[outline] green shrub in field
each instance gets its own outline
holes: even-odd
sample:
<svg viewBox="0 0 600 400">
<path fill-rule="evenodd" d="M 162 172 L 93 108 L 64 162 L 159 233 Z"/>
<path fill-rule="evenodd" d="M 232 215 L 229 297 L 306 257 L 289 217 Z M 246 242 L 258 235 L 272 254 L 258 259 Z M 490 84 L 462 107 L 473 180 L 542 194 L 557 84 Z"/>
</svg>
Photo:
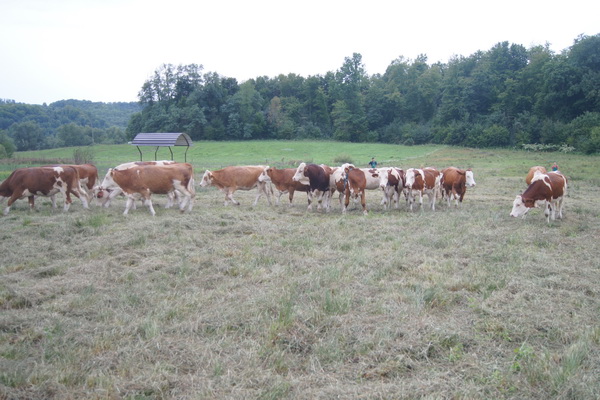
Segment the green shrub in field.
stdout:
<svg viewBox="0 0 600 400">
<path fill-rule="evenodd" d="M 354 164 L 354 160 L 353 159 L 350 155 L 346 154 L 338 154 L 333 158 L 334 163 L 339 164 L 349 163 Z"/>
</svg>

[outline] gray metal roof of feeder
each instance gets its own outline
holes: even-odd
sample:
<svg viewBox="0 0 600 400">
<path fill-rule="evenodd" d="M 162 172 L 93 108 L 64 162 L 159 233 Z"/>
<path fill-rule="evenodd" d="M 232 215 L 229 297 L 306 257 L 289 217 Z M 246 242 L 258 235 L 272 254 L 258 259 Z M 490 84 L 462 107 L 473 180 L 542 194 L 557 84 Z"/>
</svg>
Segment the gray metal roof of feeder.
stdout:
<svg viewBox="0 0 600 400">
<path fill-rule="evenodd" d="M 140 160 L 142 160 L 142 153 L 139 146 L 156 146 L 155 157 L 155 161 L 157 156 L 158 147 L 168 147 L 171 154 L 171 160 L 173 160 L 173 153 L 170 146 L 186 146 L 185 157 L 187 163 L 187 151 L 191 145 L 193 145 L 192 141 L 189 135 L 185 133 L 138 133 L 133 140 L 129 144 L 137 146 L 140 156 Z"/>
</svg>

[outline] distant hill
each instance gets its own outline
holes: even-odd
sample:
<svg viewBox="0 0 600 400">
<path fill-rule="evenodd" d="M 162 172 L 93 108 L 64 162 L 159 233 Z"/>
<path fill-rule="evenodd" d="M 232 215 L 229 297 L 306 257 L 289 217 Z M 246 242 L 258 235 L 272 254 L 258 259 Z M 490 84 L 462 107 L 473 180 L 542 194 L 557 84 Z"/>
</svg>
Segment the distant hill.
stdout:
<svg viewBox="0 0 600 400">
<path fill-rule="evenodd" d="M 64 124 L 73 123 L 83 126 L 104 129 L 112 127 L 117 127 L 126 130 L 130 117 L 135 113 L 141 111 L 142 107 L 138 102 L 124 102 L 106 103 L 83 100 L 62 100 L 46 105 L 33 105 L 22 103 L 17 103 L 11 100 L 0 100 L 0 130 L 7 130 L 12 124 L 30 121 L 36 122 L 46 134 L 52 134 L 55 129 Z"/>
<path fill-rule="evenodd" d="M 138 102 L 119 102 L 109 103 L 95 102 L 84 100 L 62 100 L 50 104 L 49 108 L 58 110 L 70 107 L 84 111 L 91 116 L 103 126 L 96 126 L 100 128 L 105 128 L 113 126 L 119 127 L 125 129 L 132 114 L 141 111 L 142 107 Z"/>
</svg>

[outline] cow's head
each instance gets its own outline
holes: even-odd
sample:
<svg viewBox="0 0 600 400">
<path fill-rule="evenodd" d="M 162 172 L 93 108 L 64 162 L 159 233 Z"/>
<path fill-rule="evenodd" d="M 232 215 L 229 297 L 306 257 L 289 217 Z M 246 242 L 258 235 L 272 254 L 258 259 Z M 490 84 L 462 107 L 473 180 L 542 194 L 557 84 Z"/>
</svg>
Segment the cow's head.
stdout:
<svg viewBox="0 0 600 400">
<path fill-rule="evenodd" d="M 517 195 L 513 203 L 513 207 L 510 216 L 515 217 L 524 217 L 530 209 L 536 206 L 534 199 L 523 199 L 522 195 Z"/>
<path fill-rule="evenodd" d="M 213 179 L 213 175 L 211 171 L 207 170 L 206 170 L 201 180 L 200 185 L 202 187 L 210 186 L 212 183 Z"/>
<path fill-rule="evenodd" d="M 306 163 L 302 162 L 297 168 L 295 173 L 292 179 L 295 181 L 300 181 L 304 179 L 305 177 L 305 175 Z"/>
<path fill-rule="evenodd" d="M 406 171 L 405 180 L 405 187 L 411 189 L 415 182 L 416 176 L 416 171 L 414 168 L 410 168 Z"/>
<path fill-rule="evenodd" d="M 119 188 L 118 184 L 114 181 L 113 176 L 113 168 L 109 168 L 102 182 L 98 186 L 94 187 L 93 192 L 95 197 L 102 198 L 113 190 Z"/>
<path fill-rule="evenodd" d="M 271 178 L 273 171 L 274 170 L 270 167 L 265 167 L 264 169 L 259 176 L 258 179 L 259 182 L 271 182 Z"/>
<path fill-rule="evenodd" d="M 381 189 L 385 190 L 388 185 L 391 179 L 393 183 L 394 182 L 400 182 L 400 177 L 397 169 L 395 168 L 382 168 L 380 169 L 379 180 L 379 185 Z"/>
<path fill-rule="evenodd" d="M 466 186 L 471 187 L 475 186 L 476 184 L 474 180 L 474 177 L 473 172 L 470 168 L 468 169 L 467 169 L 465 174 L 466 178 Z"/>
</svg>

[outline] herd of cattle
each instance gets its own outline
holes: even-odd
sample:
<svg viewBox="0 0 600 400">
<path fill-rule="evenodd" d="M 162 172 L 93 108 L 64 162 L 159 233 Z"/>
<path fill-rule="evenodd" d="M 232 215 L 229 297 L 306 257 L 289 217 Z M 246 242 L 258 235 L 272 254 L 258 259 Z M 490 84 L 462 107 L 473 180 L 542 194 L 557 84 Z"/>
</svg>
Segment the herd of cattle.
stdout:
<svg viewBox="0 0 600 400">
<path fill-rule="evenodd" d="M 267 166 L 233 166 L 205 172 L 200 183 L 201 187 L 214 186 L 225 193 L 225 203 L 240 204 L 232 197 L 236 190 L 259 189 L 254 205 L 264 193 L 270 205 L 274 187 L 278 193 L 277 204 L 283 194 L 288 193 L 290 206 L 295 192 L 307 192 L 308 210 L 316 201 L 318 209 L 331 210 L 331 199 L 337 194 L 342 212 L 346 212 L 351 199 L 360 202 L 364 214 L 367 214 L 366 190 L 380 190 L 382 194 L 381 204 L 386 208 L 393 202 L 397 209 L 401 194 L 405 199 L 408 209 L 412 210 L 417 198 L 422 208 L 424 195 L 428 197 L 430 208 L 434 211 L 437 198 L 446 199 L 449 207 L 454 199 L 456 206 L 462 203 L 467 187 L 475 186 L 473 171 L 450 167 L 438 171 L 434 168 L 410 168 L 405 171 L 396 167 L 373 168 L 358 168 L 351 164 L 344 164 L 339 167 L 302 163 L 296 168 L 279 169 Z M 152 215 L 156 214 L 151 201 L 151 194 L 167 195 L 166 209 L 177 203 L 181 212 L 192 210 L 195 197 L 195 184 L 193 166 L 188 163 L 178 163 L 171 161 L 153 161 L 149 162 L 129 162 L 109 169 L 100 183 L 97 169 L 93 164 L 71 165 L 52 165 L 40 167 L 19 168 L 0 184 L 0 204 L 8 197 L 8 203 L 2 214 L 7 215 L 12 204 L 19 199 L 28 198 L 32 210 L 36 196 L 46 196 L 51 198 L 53 207 L 57 207 L 54 195 L 60 192 L 64 198 L 64 211 L 68 211 L 71 202 L 71 194 L 80 199 L 84 208 L 89 208 L 89 204 L 95 197 L 106 208 L 117 195 L 126 196 L 125 215 L 135 206 L 136 200 L 142 200 Z M 542 167 L 532 167 L 526 179 L 528 188 L 514 200 L 511 216 L 516 217 L 524 216 L 532 207 L 543 207 L 548 222 L 556 217 L 562 218 L 563 199 L 567 189 L 567 179 L 558 171 L 548 172 Z"/>
</svg>

